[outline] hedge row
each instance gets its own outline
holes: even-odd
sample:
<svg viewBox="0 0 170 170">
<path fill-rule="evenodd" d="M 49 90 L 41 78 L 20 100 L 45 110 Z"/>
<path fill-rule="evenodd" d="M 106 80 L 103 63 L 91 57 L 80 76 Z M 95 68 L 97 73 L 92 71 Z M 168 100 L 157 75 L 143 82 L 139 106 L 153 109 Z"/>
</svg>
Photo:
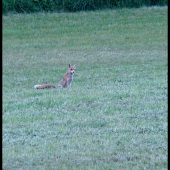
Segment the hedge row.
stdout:
<svg viewBox="0 0 170 170">
<path fill-rule="evenodd" d="M 93 10 L 111 8 L 109 9 L 117 8 L 121 8 L 126 7 L 131 8 L 135 8 L 143 6 L 151 6 L 158 5 L 156 6 L 168 5 L 168 1 L 166 0 L 3 0 L 3 13 L 10 12 L 25 13 L 47 11 L 47 12 L 51 11 L 63 11 L 74 12 L 84 10 Z"/>
</svg>

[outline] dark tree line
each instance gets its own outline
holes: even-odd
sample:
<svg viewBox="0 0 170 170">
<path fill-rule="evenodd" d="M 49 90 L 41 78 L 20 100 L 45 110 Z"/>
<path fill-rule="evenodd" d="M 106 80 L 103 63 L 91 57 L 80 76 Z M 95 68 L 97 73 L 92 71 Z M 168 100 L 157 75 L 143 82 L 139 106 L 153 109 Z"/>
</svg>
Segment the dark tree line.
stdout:
<svg viewBox="0 0 170 170">
<path fill-rule="evenodd" d="M 105 9 L 124 8 L 124 7 L 131 8 L 137 8 L 143 6 L 159 6 L 168 5 L 168 1 L 166 0 L 3 0 L 3 4 L 2 2 L 3 8 L 3 13 L 10 12 L 10 11 L 20 13 L 24 13 L 39 12 L 43 11 L 47 12 L 60 11 L 65 11 L 70 12 L 94 10 Z"/>
</svg>

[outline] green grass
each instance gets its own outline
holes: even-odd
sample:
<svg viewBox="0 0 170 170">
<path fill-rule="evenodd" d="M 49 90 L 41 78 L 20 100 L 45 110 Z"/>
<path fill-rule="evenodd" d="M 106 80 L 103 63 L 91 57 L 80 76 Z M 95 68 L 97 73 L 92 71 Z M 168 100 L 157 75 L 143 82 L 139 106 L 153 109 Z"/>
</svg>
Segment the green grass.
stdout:
<svg viewBox="0 0 170 170">
<path fill-rule="evenodd" d="M 89 169 L 102 170 L 118 169 L 141 170 L 145 169 L 158 170 L 167 169 L 167 7 L 152 7 L 150 8 L 109 10 L 90 12 L 66 13 L 10 14 L 3 16 L 3 123 L 3 169 L 27 169 L 31 170 L 44 169 L 80 169 L 84 170 Z M 71 89 L 59 89 L 37 90 L 33 88 L 35 84 L 51 83 L 57 85 L 66 72 L 69 64 L 76 64 L 77 67 Z"/>
</svg>

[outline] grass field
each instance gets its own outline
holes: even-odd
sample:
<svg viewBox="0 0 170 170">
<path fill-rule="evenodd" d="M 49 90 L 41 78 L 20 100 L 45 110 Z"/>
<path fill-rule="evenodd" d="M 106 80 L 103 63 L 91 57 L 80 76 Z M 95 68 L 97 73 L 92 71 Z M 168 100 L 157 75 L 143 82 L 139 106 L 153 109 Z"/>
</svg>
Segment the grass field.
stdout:
<svg viewBox="0 0 170 170">
<path fill-rule="evenodd" d="M 118 170 L 122 169 L 131 170 L 160 170 L 167 169 L 167 7 L 149 7 L 151 8 L 109 10 L 90 12 L 64 13 L 10 14 L 3 16 L 3 109 L 3 159 L 3 170 L 9 170 L 17 169 L 40 170 L 78 169 L 85 170 Z M 35 84 L 51 83 L 57 85 L 66 72 L 69 64 L 76 64 L 77 67 L 71 89 L 55 89 L 37 90 L 33 88 Z"/>
</svg>

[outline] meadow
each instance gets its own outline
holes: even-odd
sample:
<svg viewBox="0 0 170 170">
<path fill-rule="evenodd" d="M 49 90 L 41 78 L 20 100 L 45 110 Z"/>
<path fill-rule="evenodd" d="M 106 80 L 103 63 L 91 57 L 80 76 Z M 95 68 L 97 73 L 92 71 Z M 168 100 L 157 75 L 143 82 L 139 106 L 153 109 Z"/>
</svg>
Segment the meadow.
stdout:
<svg viewBox="0 0 170 170">
<path fill-rule="evenodd" d="M 9 14 L 3 15 L 2 46 L 3 61 L 2 76 L 3 83 L 2 92 L 2 147 L 3 170 L 23 169 L 32 170 L 60 170 L 73 170 L 77 169 L 86 170 L 118 170 L 122 169 L 131 170 L 162 170 L 167 169 L 167 48 L 167 7 L 144 7 L 136 9 L 123 9 L 68 13 L 53 13 Z M 53 89 L 37 90 L 33 88 L 35 84 L 51 83 L 57 85 L 66 72 L 69 63 L 77 66 L 71 89 Z"/>
</svg>

